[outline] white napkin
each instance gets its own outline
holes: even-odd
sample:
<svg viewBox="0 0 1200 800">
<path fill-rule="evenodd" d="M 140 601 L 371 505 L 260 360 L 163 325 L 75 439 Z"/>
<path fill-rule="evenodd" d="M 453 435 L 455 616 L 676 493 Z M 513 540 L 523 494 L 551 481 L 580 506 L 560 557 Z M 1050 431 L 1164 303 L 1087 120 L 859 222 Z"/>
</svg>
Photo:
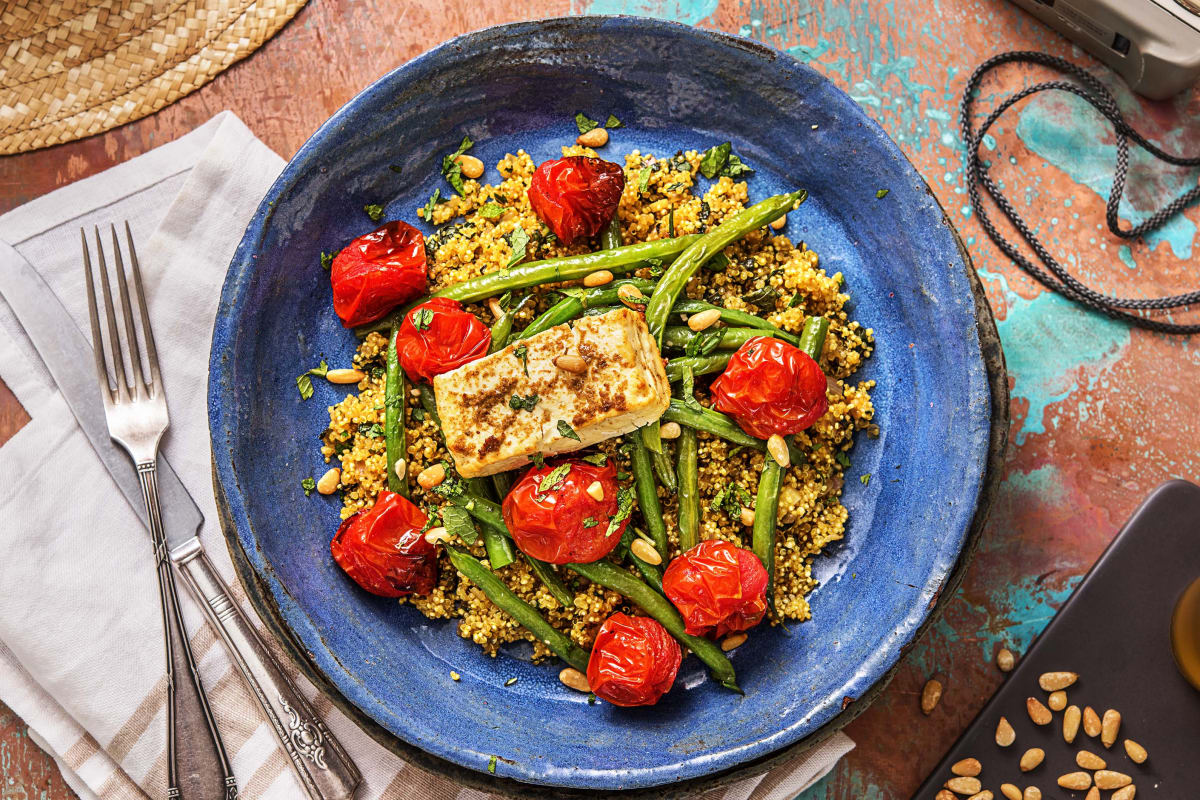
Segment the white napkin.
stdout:
<svg viewBox="0 0 1200 800">
<path fill-rule="evenodd" d="M 0 451 L 0 541 L 0 698 L 25 719 L 37 741 L 54 755 L 68 783 L 86 800 L 139 800 L 163 797 L 165 782 L 165 692 L 163 640 L 151 549 L 136 517 L 90 447 L 7 304 L 0 302 L 0 374 L 32 418 Z M 162 449 L 204 513 L 201 541 L 247 615 L 256 620 L 234 575 L 212 500 L 206 398 L 209 342 L 223 276 L 250 216 L 285 163 L 227 111 L 185 136 L 105 172 L 56 191 L 0 217 L 0 237 L 40 272 L 86 334 L 88 330 L 78 231 L 129 219 L 138 247 L 172 421 Z M 181 591 L 186 622 L 202 676 L 232 758 L 242 798 L 298 800 L 304 796 L 269 728 L 216 637 L 186 592 Z M 353 724 L 288 667 L 365 775 L 360 800 L 483 800 L 485 796 L 403 763 Z M 705 800 L 788 800 L 829 772 L 854 743 L 840 732 L 811 751 L 770 773 L 705 795 Z"/>
</svg>

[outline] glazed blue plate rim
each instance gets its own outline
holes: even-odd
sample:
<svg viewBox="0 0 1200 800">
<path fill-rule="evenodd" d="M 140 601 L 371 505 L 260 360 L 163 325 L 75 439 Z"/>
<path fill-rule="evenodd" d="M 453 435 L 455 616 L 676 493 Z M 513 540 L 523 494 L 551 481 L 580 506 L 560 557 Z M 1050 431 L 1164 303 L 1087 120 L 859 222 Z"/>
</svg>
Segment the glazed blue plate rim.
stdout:
<svg viewBox="0 0 1200 800">
<path fill-rule="evenodd" d="M 300 667 L 348 716 L 386 746 L 406 758 L 492 792 L 520 785 L 523 796 L 529 796 L 526 786 L 507 779 L 494 778 L 447 760 L 453 753 L 426 754 L 375 723 L 346 694 L 313 659 L 297 636 L 284 606 L 292 600 L 261 551 L 256 548 L 246 508 L 237 492 L 237 476 L 224 431 L 233 429 L 233 409 L 222 402 L 224 389 L 219 378 L 225 346 L 236 336 L 236 315 L 232 313 L 253 277 L 254 252 L 271 217 L 273 204 L 311 165 L 325 137 L 341 125 L 359 103 L 390 87 L 404 75 L 414 75 L 478 41 L 546 26 L 567 25 L 657 27 L 679 34 L 710 39 L 712 44 L 735 47 L 771 62 L 783 60 L 792 68 L 812 72 L 810 68 L 752 40 L 667 22 L 625 17 L 572 17 L 498 26 L 466 34 L 437 47 L 380 78 L 342 108 L 314 134 L 289 163 L 260 205 L 234 258 L 223 291 L 211 350 L 209 398 L 215 481 L 224 530 L 240 576 L 256 609 L 285 643 Z M 858 674 L 846 687 L 847 700 L 841 711 L 789 744 L 746 749 L 713 761 L 705 774 L 679 784 L 673 791 L 704 777 L 706 788 L 713 785 L 711 774 L 736 775 L 791 754 L 798 748 L 814 744 L 856 715 L 895 667 L 900 654 L 931 621 L 930 609 L 914 609 L 896 640 L 895 655 L 872 672 Z M 972 289 L 981 353 L 991 394 L 989 467 L 993 467 L 998 443 L 1007 431 L 1007 389 L 1002 358 L 996 341 L 994 352 L 986 353 L 994 338 L 994 324 L 961 242 L 943 213 L 942 218 Z M 962 534 L 960 551 L 947 564 L 941 594 L 948 594 L 961 572 L 982 522 L 996 470 L 987 467 L 982 473 L 970 523 Z M 928 192 L 919 176 L 884 131 L 843 94 L 839 93 L 880 146 L 907 165 L 915 181 Z M 545 789 L 555 796 L 563 796 L 564 789 Z"/>
</svg>

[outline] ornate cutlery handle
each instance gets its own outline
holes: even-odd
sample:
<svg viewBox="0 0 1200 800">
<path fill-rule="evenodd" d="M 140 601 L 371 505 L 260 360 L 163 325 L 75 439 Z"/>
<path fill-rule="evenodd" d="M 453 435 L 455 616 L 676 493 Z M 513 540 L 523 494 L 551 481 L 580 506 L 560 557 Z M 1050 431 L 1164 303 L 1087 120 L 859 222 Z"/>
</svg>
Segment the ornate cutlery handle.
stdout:
<svg viewBox="0 0 1200 800">
<path fill-rule="evenodd" d="M 271 724 L 309 797 L 315 800 L 351 800 L 361 779 L 359 771 L 341 746 L 273 658 L 261 639 L 234 602 L 197 538 L 171 551 L 171 558 L 180 569 L 210 621 L 216 628 Z"/>
</svg>

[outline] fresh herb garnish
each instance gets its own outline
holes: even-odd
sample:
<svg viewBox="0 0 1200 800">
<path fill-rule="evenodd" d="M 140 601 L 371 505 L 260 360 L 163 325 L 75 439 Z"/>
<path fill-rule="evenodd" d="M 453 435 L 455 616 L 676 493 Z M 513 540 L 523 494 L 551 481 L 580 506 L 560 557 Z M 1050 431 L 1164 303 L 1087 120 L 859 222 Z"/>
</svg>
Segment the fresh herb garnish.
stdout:
<svg viewBox="0 0 1200 800">
<path fill-rule="evenodd" d="M 509 406 L 514 410 L 521 410 L 532 411 L 541 398 L 536 393 L 523 397 L 515 393 L 510 397 Z"/>
<path fill-rule="evenodd" d="M 683 370 L 681 392 L 684 404 L 695 411 L 702 412 L 703 408 L 694 395 L 694 373 L 691 365 L 686 365 Z"/>
<path fill-rule="evenodd" d="M 428 308 L 420 308 L 413 313 L 410 318 L 414 328 L 417 330 L 423 330 L 428 328 L 432 321 L 434 314 L 433 310 Z"/>
<path fill-rule="evenodd" d="M 473 141 L 465 135 L 457 150 L 443 157 L 441 168 L 442 174 L 459 195 L 463 195 L 464 187 L 461 166 L 456 159 L 473 146 Z"/>
<path fill-rule="evenodd" d="M 600 523 L 595 518 L 588 516 L 590 517 L 585 517 L 582 521 L 582 526 L 585 528 L 591 528 L 595 527 Z"/>
<path fill-rule="evenodd" d="M 580 111 L 575 116 L 575 120 L 578 130 L 581 135 L 586 133 L 598 127 L 600 123 L 589 118 Z"/>
<path fill-rule="evenodd" d="M 598 467 L 603 467 L 607 464 L 608 458 L 604 453 L 595 453 L 587 456 L 583 457 L 583 461 Z"/>
<path fill-rule="evenodd" d="M 522 362 L 525 376 L 529 377 L 527 360 L 528 354 L 528 349 L 526 345 L 522 344 L 515 348 L 514 347 L 513 355 Z"/>
<path fill-rule="evenodd" d="M 503 215 L 505 211 L 504 207 L 494 202 L 489 202 L 479 209 L 479 214 L 485 218 L 490 219 L 498 218 Z"/>
<path fill-rule="evenodd" d="M 441 191 L 438 187 L 431 196 L 421 211 L 421 215 L 426 222 L 432 222 L 434 207 L 441 203 Z"/>
<path fill-rule="evenodd" d="M 526 249 L 529 242 L 530 238 L 524 228 L 518 225 L 508 236 L 507 239 L 512 251 L 511 255 L 507 263 L 505 269 L 510 268 L 521 262 L 526 256 Z"/>
<path fill-rule="evenodd" d="M 462 495 L 464 491 L 464 483 L 462 479 L 451 471 L 451 467 L 443 461 L 446 469 L 446 476 L 442 483 L 432 489 L 432 492 L 446 498 L 454 498 Z"/>
<path fill-rule="evenodd" d="M 597 696 L 593 693 L 589 692 L 588 696 L 587 701 L 589 705 L 595 705 L 597 701 Z"/>
<path fill-rule="evenodd" d="M 316 489 L 316 483 L 313 477 L 307 477 L 301 481 L 301 486 L 304 491 L 305 496 L 309 496 Z"/>
<path fill-rule="evenodd" d="M 638 190 L 639 194 L 647 192 L 648 184 L 653 169 L 653 165 L 646 165 L 639 171 L 638 178 Z"/>
<path fill-rule="evenodd" d="M 630 473 L 623 471 L 618 471 L 616 475 L 617 480 L 622 481 L 626 481 L 631 477 Z"/>
<path fill-rule="evenodd" d="M 569 424 L 564 420 L 557 420 L 557 429 L 559 434 L 563 437 L 573 439 L 577 441 L 581 441 L 579 436 L 570 424 Z"/>
<path fill-rule="evenodd" d="M 604 127 L 612 129 L 613 128 L 623 127 L 621 121 L 614 115 L 610 113 L 605 123 Z"/>
<path fill-rule="evenodd" d="M 331 253 L 327 253 L 323 251 L 320 255 L 320 262 L 323 269 L 327 271 L 331 269 L 332 262 L 336 256 L 338 252 Z"/>
<path fill-rule="evenodd" d="M 303 400 L 309 399 L 313 394 L 313 388 L 310 376 L 324 377 L 327 374 L 329 367 L 323 358 L 317 367 L 309 370 L 297 377 L 296 382 L 299 392 Z"/>
<path fill-rule="evenodd" d="M 426 414 L 423 408 L 414 408 L 411 413 L 413 419 L 418 422 L 422 422 L 426 419 Z"/>
<path fill-rule="evenodd" d="M 626 487 L 620 489 L 617 494 L 617 498 L 618 506 L 616 515 L 611 518 L 605 533 L 606 538 L 612 535 L 619 529 L 622 522 L 628 519 L 632 512 L 634 502 L 633 493 L 630 488 Z"/>
<path fill-rule="evenodd" d="M 704 153 L 700 166 L 700 171 L 703 176 L 710 179 L 722 176 L 737 178 L 743 175 L 753 174 L 754 170 L 741 161 L 739 157 L 732 153 L 731 142 L 726 142 L 711 148 Z"/>
<path fill-rule="evenodd" d="M 871 477 L 871 473 L 867 473 L 860 476 L 860 481 L 864 486 L 868 485 Z"/>
<path fill-rule="evenodd" d="M 571 467 L 569 463 L 564 463 L 555 468 L 540 479 L 538 493 L 543 494 L 547 493 L 558 487 L 558 486 L 570 471 Z"/>
<path fill-rule="evenodd" d="M 787 308 L 792 308 L 797 307 L 802 304 L 805 298 L 798 290 L 787 303 Z"/>
<path fill-rule="evenodd" d="M 665 270 L 663 259 L 659 258 L 646 259 L 652 277 L 658 278 L 664 274 Z"/>
<path fill-rule="evenodd" d="M 732 483 L 722 487 L 713 498 L 708 509 L 712 511 L 724 510 L 729 516 L 734 517 L 740 514 L 743 507 L 751 507 L 754 499 L 748 490 L 738 483 Z"/>
<path fill-rule="evenodd" d="M 447 504 L 441 508 L 440 513 L 443 525 L 449 535 L 456 536 L 466 543 L 473 543 L 477 537 L 477 533 L 472 522 L 470 514 L 465 508 Z"/>
<path fill-rule="evenodd" d="M 835 459 L 842 467 L 847 468 L 849 467 L 851 463 L 849 458 L 845 451 L 839 450 L 835 455 Z"/>
<path fill-rule="evenodd" d="M 494 775 L 496 771 L 497 757 L 494 755 L 489 758 L 488 767 L 488 772 Z"/>
<path fill-rule="evenodd" d="M 722 336 L 721 329 L 710 329 L 700 332 L 689 339 L 684 349 L 685 356 L 707 356 L 716 350 L 720 343 Z"/>
<path fill-rule="evenodd" d="M 504 686 L 506 687 L 514 685 L 519 678 L 513 677 L 508 679 L 504 682 Z"/>
<path fill-rule="evenodd" d="M 744 175 L 750 175 L 754 173 L 754 170 L 742 162 L 736 154 L 730 154 L 728 162 L 725 167 L 721 172 L 721 174 L 729 177 L 735 179 Z"/>
<path fill-rule="evenodd" d="M 882 189 L 876 190 L 875 196 L 877 199 L 881 199 L 887 196 L 890 190 L 886 188 Z"/>
<path fill-rule="evenodd" d="M 384 436 L 384 427 L 378 423 L 363 423 L 358 426 L 357 430 L 360 435 L 369 438 L 379 438 Z"/>
<path fill-rule="evenodd" d="M 368 217 L 374 222 L 378 222 L 382 218 L 384 210 L 382 206 L 377 204 L 368 204 L 364 206 L 364 210 Z"/>
<path fill-rule="evenodd" d="M 531 463 L 537 468 L 541 468 L 544 466 L 545 462 L 543 455 L 539 452 L 539 453 L 532 454 L 529 458 Z"/>
<path fill-rule="evenodd" d="M 743 302 L 763 308 L 773 307 L 780 294 L 775 288 L 769 285 L 766 285 L 741 296 Z"/>
</svg>

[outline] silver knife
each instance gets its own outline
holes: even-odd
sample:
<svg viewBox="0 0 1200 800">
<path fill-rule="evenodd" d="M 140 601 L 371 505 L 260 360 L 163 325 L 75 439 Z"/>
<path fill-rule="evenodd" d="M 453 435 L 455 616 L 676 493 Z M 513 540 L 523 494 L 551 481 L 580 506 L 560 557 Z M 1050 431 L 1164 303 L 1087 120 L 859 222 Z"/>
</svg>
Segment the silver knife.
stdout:
<svg viewBox="0 0 1200 800">
<path fill-rule="evenodd" d="M 204 517 L 170 465 L 160 455 L 158 469 L 163 525 L 170 555 L 209 620 L 214 625 L 266 715 L 308 795 L 315 800 L 350 800 L 362 777 L 350 758 L 275 660 L 234 601 L 204 551 L 197 533 Z M 92 347 L 51 289 L 19 252 L 0 241 L 0 292 L 34 345 L 87 438 L 131 506 L 146 526 L 146 513 L 133 461 L 111 441 L 93 368 Z M 196 785 L 189 794 L 184 786 L 184 800 L 226 797 L 224 787 L 214 796 L 208 786 Z M 202 705 L 197 684 L 195 698 L 181 698 Z M 198 765 L 196 774 L 214 774 Z M 215 744 L 211 756 L 218 758 Z M 186 779 L 189 769 L 180 770 Z"/>
</svg>

